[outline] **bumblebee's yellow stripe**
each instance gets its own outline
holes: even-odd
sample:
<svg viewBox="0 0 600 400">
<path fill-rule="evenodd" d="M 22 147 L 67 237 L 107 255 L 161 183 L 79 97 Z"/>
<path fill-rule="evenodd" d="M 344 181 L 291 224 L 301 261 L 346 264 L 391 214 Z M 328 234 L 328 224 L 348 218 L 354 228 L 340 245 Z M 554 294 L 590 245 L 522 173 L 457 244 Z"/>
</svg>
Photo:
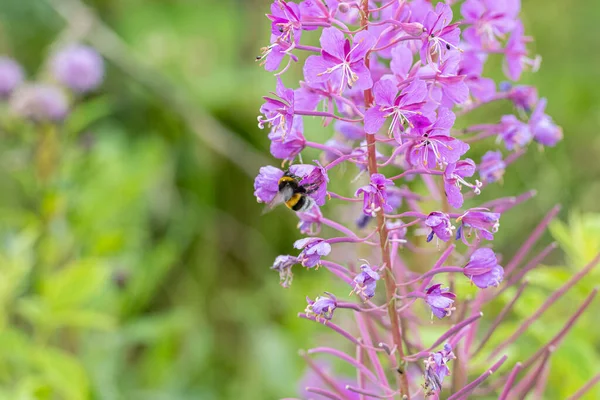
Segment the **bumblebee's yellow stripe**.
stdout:
<svg viewBox="0 0 600 400">
<path fill-rule="evenodd" d="M 302 196 L 302 194 L 298 193 L 296 193 L 292 195 L 292 196 L 289 200 L 285 202 L 286 206 L 291 209 L 299 202 Z"/>
</svg>

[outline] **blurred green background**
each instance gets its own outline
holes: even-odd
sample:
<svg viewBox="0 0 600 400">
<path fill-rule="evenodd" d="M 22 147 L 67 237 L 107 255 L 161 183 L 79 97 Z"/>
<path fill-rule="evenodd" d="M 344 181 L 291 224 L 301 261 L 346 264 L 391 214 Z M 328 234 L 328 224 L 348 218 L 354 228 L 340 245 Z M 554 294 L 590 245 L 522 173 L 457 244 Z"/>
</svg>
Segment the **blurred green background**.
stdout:
<svg viewBox="0 0 600 400">
<path fill-rule="evenodd" d="M 317 344 L 325 329 L 295 317 L 305 306 L 305 298 L 337 287 L 326 271 L 298 271 L 291 289 L 280 288 L 277 273 L 268 270 L 277 255 L 290 253 L 293 240 L 300 238 L 294 214 L 282 209 L 261 217 L 262 208 L 253 197 L 253 179 L 261 165 L 280 163 L 269 156 L 267 134 L 256 127 L 256 116 L 264 94 L 274 89 L 275 78 L 253 61 L 268 38 L 267 0 L 99 0 L 82 3 L 58 0 L 0 0 L 0 53 L 12 56 L 24 65 L 30 78 L 44 79 L 47 54 L 63 42 L 78 40 L 94 45 L 107 58 L 106 80 L 100 91 L 80 102 L 67 122 L 55 179 L 45 187 L 36 186 L 29 163 L 37 132 L 25 129 L 4 129 L 0 150 L 0 399 L 270 399 L 294 395 L 305 365 L 296 351 Z M 600 219 L 591 213 L 599 212 L 600 180 L 600 123 L 600 56 L 599 3 L 594 1 L 558 2 L 523 0 L 523 17 L 527 32 L 536 39 L 531 48 L 544 57 L 540 71 L 523 78 L 549 100 L 548 112 L 564 130 L 564 141 L 543 151 L 533 147 L 507 171 L 503 184 L 487 187 L 480 201 L 537 189 L 538 196 L 504 216 L 495 246 L 500 253 L 513 254 L 544 214 L 556 203 L 564 205 L 552 232 L 563 248 L 546 261 L 552 266 L 532 276 L 533 287 L 504 328 L 508 332 L 599 249 Z M 547 399 L 563 399 L 598 371 L 600 339 L 596 322 L 590 316 L 579 324 L 553 358 Z M 595 273 L 530 329 L 527 337 L 511 350 L 512 360 L 522 360 L 560 328 L 575 304 L 581 302 L 600 276 Z M 502 103 L 470 118 L 495 118 L 511 109 Z M 489 73 L 499 77 L 499 63 L 494 61 Z M 489 310 L 495 316 L 508 296 Z M 477 161 L 485 147 L 473 149 Z M 539 243 L 548 244 L 552 239 L 549 233 Z M 598 389 L 587 398 L 600 398 Z"/>
</svg>

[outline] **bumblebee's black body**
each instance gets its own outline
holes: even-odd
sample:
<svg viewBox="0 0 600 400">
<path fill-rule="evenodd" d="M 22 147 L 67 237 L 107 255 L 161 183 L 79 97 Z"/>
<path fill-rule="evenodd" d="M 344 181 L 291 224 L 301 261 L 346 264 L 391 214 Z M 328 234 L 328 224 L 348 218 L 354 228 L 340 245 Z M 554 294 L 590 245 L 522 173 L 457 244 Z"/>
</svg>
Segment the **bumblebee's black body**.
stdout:
<svg viewBox="0 0 600 400">
<path fill-rule="evenodd" d="M 304 212 L 309 210 L 314 204 L 314 200 L 307 195 L 311 193 L 306 187 L 299 185 L 300 178 L 293 175 L 287 171 L 280 179 L 278 183 L 278 189 L 283 198 L 283 200 L 287 207 L 297 212 Z"/>
</svg>

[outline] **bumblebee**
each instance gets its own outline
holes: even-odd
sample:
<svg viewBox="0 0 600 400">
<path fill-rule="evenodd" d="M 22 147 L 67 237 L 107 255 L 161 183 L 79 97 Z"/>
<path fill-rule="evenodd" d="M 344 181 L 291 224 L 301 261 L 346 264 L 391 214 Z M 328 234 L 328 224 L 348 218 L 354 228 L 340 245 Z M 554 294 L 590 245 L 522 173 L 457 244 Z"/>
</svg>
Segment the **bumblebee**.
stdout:
<svg viewBox="0 0 600 400">
<path fill-rule="evenodd" d="M 318 185 L 300 185 L 299 183 L 303 178 L 294 175 L 287 170 L 278 182 L 278 192 L 276 196 L 270 204 L 268 208 L 270 209 L 283 202 L 287 207 L 296 212 L 308 212 L 315 204 L 315 200 L 309 196 L 312 193 L 317 189 Z"/>
</svg>

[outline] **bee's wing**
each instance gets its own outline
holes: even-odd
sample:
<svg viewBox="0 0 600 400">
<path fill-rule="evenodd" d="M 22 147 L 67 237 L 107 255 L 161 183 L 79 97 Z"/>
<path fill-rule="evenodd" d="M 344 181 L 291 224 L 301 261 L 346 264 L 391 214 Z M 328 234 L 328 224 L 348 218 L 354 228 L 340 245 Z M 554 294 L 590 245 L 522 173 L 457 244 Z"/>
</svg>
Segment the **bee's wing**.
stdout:
<svg viewBox="0 0 600 400">
<path fill-rule="evenodd" d="M 291 198 L 293 194 L 293 189 L 289 187 L 284 187 L 281 191 L 277 192 L 277 193 L 273 200 L 266 205 L 262 213 L 263 215 L 273 210 L 277 206 L 283 203 Z"/>
</svg>

